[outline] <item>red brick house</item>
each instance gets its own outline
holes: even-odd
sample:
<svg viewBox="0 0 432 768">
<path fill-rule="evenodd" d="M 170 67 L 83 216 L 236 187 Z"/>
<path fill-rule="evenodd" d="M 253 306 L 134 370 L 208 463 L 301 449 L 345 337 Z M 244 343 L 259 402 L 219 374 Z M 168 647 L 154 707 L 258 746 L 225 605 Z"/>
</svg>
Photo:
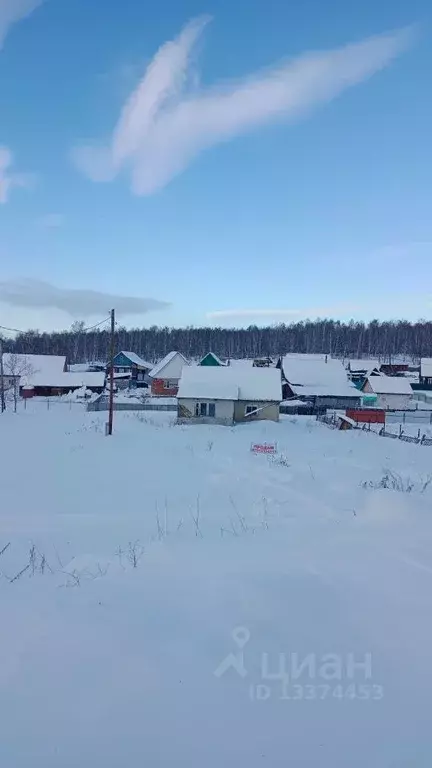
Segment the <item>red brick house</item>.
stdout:
<svg viewBox="0 0 432 768">
<path fill-rule="evenodd" d="M 183 367 L 189 364 L 185 357 L 180 352 L 174 351 L 169 353 L 150 371 L 149 376 L 151 380 L 151 391 L 153 396 L 163 396 L 168 397 L 173 396 L 177 396 L 179 381 Z"/>
</svg>

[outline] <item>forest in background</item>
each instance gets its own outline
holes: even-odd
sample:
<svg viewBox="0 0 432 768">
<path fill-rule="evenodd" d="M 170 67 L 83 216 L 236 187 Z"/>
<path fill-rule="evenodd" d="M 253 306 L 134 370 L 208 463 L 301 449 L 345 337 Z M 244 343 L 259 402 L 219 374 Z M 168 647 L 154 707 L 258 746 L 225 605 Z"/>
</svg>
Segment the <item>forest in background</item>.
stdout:
<svg viewBox="0 0 432 768">
<path fill-rule="evenodd" d="M 402 355 L 413 361 L 421 357 L 432 356 L 432 321 L 421 320 L 414 323 L 402 320 L 381 322 L 377 320 L 366 323 L 353 321 L 345 322 L 330 320 L 305 321 L 268 327 L 251 326 L 244 328 L 191 327 L 179 328 L 157 327 L 127 329 L 119 326 L 116 331 L 116 351 L 125 350 L 135 352 L 153 364 L 172 350 L 178 350 L 188 358 L 199 358 L 210 350 L 222 358 L 252 358 L 264 356 L 275 357 L 288 352 L 309 353 L 330 353 L 337 357 L 353 358 L 373 356 L 385 361 L 396 355 Z M 20 353 L 67 355 L 69 362 L 107 361 L 109 354 L 109 329 L 104 327 L 84 332 L 84 323 L 75 322 L 70 330 L 49 333 L 32 330 L 20 334 L 14 339 L 4 339 L 4 350 Z"/>
</svg>

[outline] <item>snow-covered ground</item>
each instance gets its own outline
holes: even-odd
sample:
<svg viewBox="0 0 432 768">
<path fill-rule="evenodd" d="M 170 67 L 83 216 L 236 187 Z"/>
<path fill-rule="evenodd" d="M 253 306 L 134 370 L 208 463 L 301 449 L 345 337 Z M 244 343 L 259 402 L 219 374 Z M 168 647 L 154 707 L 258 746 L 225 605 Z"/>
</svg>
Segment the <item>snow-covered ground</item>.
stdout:
<svg viewBox="0 0 432 768">
<path fill-rule="evenodd" d="M 432 449 L 357 432 L 336 432 L 306 417 L 283 417 L 279 424 L 261 422 L 232 428 L 213 426 L 175 426 L 170 413 L 115 413 L 115 435 L 104 437 L 105 414 L 86 413 L 84 408 L 29 403 L 27 410 L 0 416 L 1 501 L 0 521 L 0 583 L 2 632 L 0 678 L 0 765 L 9 768 L 88 768 L 117 768 L 130 765 L 247 768 L 269 765 L 273 768 L 430 768 L 432 751 L 430 715 L 432 595 Z M 277 457 L 252 454 L 251 443 L 277 443 Z"/>
</svg>

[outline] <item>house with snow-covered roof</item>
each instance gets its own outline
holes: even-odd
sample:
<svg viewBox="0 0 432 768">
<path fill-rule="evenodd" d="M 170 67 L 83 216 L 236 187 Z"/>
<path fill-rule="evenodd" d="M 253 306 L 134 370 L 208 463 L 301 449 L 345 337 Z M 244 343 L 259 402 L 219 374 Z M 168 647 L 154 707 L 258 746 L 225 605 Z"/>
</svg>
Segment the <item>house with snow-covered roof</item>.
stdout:
<svg viewBox="0 0 432 768">
<path fill-rule="evenodd" d="M 148 375 L 153 367 L 153 364 L 146 361 L 135 352 L 127 351 L 120 351 L 113 359 L 114 376 L 119 382 L 123 380 L 129 385 L 139 387 L 147 387 L 149 382 Z"/>
<path fill-rule="evenodd" d="M 421 386 L 427 389 L 432 389 L 432 358 L 421 358 L 420 369 L 420 376 L 419 380 Z"/>
<path fill-rule="evenodd" d="M 368 359 L 364 358 L 365 359 L 351 359 L 348 363 L 348 374 L 351 381 L 360 385 L 364 382 L 365 378 L 369 375 L 378 374 L 380 370 L 380 364 L 378 360 L 373 358 Z"/>
<path fill-rule="evenodd" d="M 12 387 L 21 389 L 26 386 L 32 387 L 35 377 L 42 377 L 44 381 L 53 382 L 57 380 L 66 370 L 67 366 L 66 356 L 60 355 L 44 355 L 7 352 L 3 354 L 3 384 L 5 388 Z"/>
<path fill-rule="evenodd" d="M 320 356 L 301 356 L 285 355 L 281 361 L 283 396 L 284 400 L 295 399 L 311 402 L 318 411 L 328 408 L 354 408 L 361 403 L 361 393 L 349 379 L 341 361 L 332 358 L 328 355 Z"/>
<path fill-rule="evenodd" d="M 411 401 L 413 398 L 413 391 L 408 379 L 404 377 L 398 377 L 381 375 L 379 376 L 368 376 L 362 387 L 362 392 L 376 395 L 376 405 L 380 408 L 386 409 L 403 410 L 409 409 Z"/>
<path fill-rule="evenodd" d="M 281 385 L 280 372 L 274 368 L 248 368 L 225 366 L 218 367 L 188 366 L 183 368 L 178 391 L 178 420 L 187 423 L 216 423 L 229 425 L 240 422 L 246 422 L 263 419 L 277 421 L 279 417 L 279 408 L 281 397 Z"/>
<path fill-rule="evenodd" d="M 199 362 L 199 366 L 210 366 L 214 367 L 226 365 L 216 354 L 212 352 L 208 352 Z"/>
<path fill-rule="evenodd" d="M 154 396 L 177 396 L 179 381 L 184 367 L 190 365 L 187 360 L 179 351 L 172 351 L 165 356 L 160 362 L 153 367 L 149 374 L 151 381 L 151 391 Z"/>
</svg>

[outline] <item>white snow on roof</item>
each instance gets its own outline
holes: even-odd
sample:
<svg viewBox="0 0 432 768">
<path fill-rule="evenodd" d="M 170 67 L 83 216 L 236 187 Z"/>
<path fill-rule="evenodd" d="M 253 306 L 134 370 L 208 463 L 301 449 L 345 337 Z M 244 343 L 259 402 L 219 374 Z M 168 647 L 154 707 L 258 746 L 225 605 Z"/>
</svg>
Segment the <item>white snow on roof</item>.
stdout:
<svg viewBox="0 0 432 768">
<path fill-rule="evenodd" d="M 182 372 L 183 366 L 188 365 L 188 361 L 186 359 L 180 352 L 174 351 L 169 353 L 150 371 L 149 376 L 153 378 L 164 378 L 179 379 Z"/>
<path fill-rule="evenodd" d="M 200 363 L 209 356 L 213 357 L 214 360 L 221 366 L 225 365 L 225 364 L 216 354 L 212 352 L 208 352 L 201 358 Z"/>
<path fill-rule="evenodd" d="M 216 367 L 189 366 L 183 368 L 179 386 L 178 398 L 239 400 L 261 402 L 281 402 L 281 379 L 279 370 L 274 368 L 247 368 L 226 366 Z"/>
<path fill-rule="evenodd" d="M 134 352 L 121 350 L 120 354 L 122 354 L 126 357 L 133 363 L 137 365 L 145 368 L 150 371 L 153 367 L 153 363 L 149 363 L 142 359 L 139 355 Z"/>
<path fill-rule="evenodd" d="M 61 372 L 56 374 L 39 373 L 31 376 L 26 383 L 30 386 L 35 387 L 71 388 L 84 386 L 89 387 L 104 387 L 105 375 L 103 372 Z"/>
<path fill-rule="evenodd" d="M 77 363 L 73 364 L 70 364 L 68 369 L 72 372 L 87 372 L 89 367 L 89 363 Z"/>
<path fill-rule="evenodd" d="M 232 359 L 232 358 L 228 360 L 228 365 L 230 366 L 241 367 L 249 369 L 253 367 L 254 360 L 252 359 Z"/>
<path fill-rule="evenodd" d="M 20 376 L 20 384 L 23 385 L 32 383 L 31 379 L 36 375 L 43 375 L 47 377 L 54 377 L 63 373 L 66 363 L 66 356 L 43 355 L 4 353 L 3 358 L 4 373 L 7 374 L 13 372 Z"/>
<path fill-rule="evenodd" d="M 376 376 L 371 376 L 368 381 L 374 393 L 379 394 L 412 394 L 413 392 L 409 380 L 404 377 Z"/>
<path fill-rule="evenodd" d="M 357 372 L 370 371 L 376 368 L 379 369 L 380 365 L 379 361 L 376 359 L 354 359 L 349 361 L 349 368 L 351 372 Z"/>
<path fill-rule="evenodd" d="M 432 377 L 432 358 L 422 358 L 421 361 L 421 368 L 420 375 L 423 377 Z"/>
<path fill-rule="evenodd" d="M 355 396 L 359 394 L 357 390 L 352 383 L 348 381 L 346 372 L 340 360 L 336 360 L 327 356 L 327 363 L 325 357 L 297 357 L 288 355 L 283 358 L 283 370 L 285 378 L 289 382 L 294 393 L 298 395 L 313 396 Z"/>
<path fill-rule="evenodd" d="M 327 357 L 327 359 L 331 359 L 331 354 L 327 353 L 287 353 L 284 357 L 286 358 L 302 360 L 309 360 L 316 361 L 320 360 L 325 361 Z"/>
</svg>

